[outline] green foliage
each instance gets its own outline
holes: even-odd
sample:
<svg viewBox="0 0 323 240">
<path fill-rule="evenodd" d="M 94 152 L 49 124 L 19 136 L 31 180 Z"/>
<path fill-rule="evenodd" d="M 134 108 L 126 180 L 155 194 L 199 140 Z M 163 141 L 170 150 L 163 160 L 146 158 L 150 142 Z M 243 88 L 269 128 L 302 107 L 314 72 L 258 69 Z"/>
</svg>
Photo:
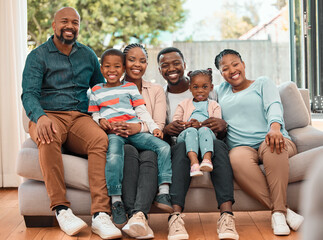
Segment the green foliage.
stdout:
<svg viewBox="0 0 323 240">
<path fill-rule="evenodd" d="M 258 3 L 253 1 L 249 3 L 247 3 L 243 6 L 236 1 L 226 1 L 223 6 L 224 9 L 226 9 L 220 16 L 220 24 L 221 34 L 223 39 L 237 39 L 242 35 L 247 32 L 259 23 L 259 17 L 257 9 Z"/>
<path fill-rule="evenodd" d="M 185 19 L 185 12 L 182 7 L 185 0 L 164 0 L 162 1 L 154 0 L 64 0 L 59 2 L 44 0 L 39 1 L 33 0 L 28 0 L 28 31 L 32 41 L 38 45 L 46 40 L 49 34 L 52 34 L 51 23 L 55 11 L 64 6 L 71 6 L 78 10 L 81 17 L 81 24 L 80 33 L 78 40 L 84 44 L 90 46 L 99 56 L 107 47 L 111 47 L 117 44 L 124 45 L 130 42 L 136 41 L 140 43 L 154 44 L 158 43 L 157 39 L 159 35 L 160 31 L 165 31 L 174 32 Z M 111 40 L 106 42 L 106 38 Z M 36 19 L 37 23 L 32 20 Z"/>
<path fill-rule="evenodd" d="M 279 10 L 286 6 L 287 5 L 287 1 L 285 0 L 276 0 L 276 3 L 272 4 Z"/>
</svg>

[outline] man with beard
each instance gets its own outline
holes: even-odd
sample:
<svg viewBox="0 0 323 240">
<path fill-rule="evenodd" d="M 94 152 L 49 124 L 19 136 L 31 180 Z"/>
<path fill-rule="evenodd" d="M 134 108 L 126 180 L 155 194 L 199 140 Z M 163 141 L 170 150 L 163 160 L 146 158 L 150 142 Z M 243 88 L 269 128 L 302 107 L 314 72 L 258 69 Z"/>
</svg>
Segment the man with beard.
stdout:
<svg viewBox="0 0 323 240">
<path fill-rule="evenodd" d="M 73 214 L 70 208 L 70 203 L 66 198 L 66 191 L 61 149 L 62 145 L 69 150 L 78 154 L 88 155 L 88 171 L 91 196 L 92 231 L 105 239 L 121 238 L 121 231 L 114 226 L 110 219 L 110 205 L 106 185 L 105 174 L 106 152 L 108 145 L 108 138 L 104 131 L 95 123 L 87 112 L 88 108 L 87 90 L 96 84 L 104 82 L 99 63 L 95 53 L 89 48 L 76 41 L 79 31 L 80 17 L 76 9 L 65 7 L 56 12 L 52 26 L 54 33 L 47 42 L 32 51 L 27 58 L 23 74 L 22 89 L 23 87 L 22 99 L 23 105 L 30 120 L 29 127 L 30 136 L 37 144 L 39 152 L 39 161 L 50 202 L 50 208 L 55 211 L 56 217 L 61 229 L 68 235 L 75 235 L 87 226 L 85 222 Z"/>
<path fill-rule="evenodd" d="M 160 72 L 163 77 L 168 83 L 165 88 L 167 105 L 167 113 L 166 126 L 163 133 L 172 137 L 172 183 L 170 188 L 171 201 L 175 212 L 170 215 L 168 224 L 169 226 L 168 240 L 183 239 L 188 239 L 189 237 L 184 225 L 182 212 L 184 209 L 186 195 L 189 188 L 191 179 L 190 174 L 190 161 L 186 153 L 185 142 L 175 144 L 176 136 L 186 128 L 190 127 L 190 124 L 179 121 L 172 121 L 175 110 L 178 105 L 182 100 L 193 97 L 189 89 L 189 79 L 183 76 L 186 66 L 183 55 L 179 49 L 173 47 L 169 47 L 160 51 L 157 57 Z M 240 239 L 235 227 L 235 222 L 232 210 L 232 204 L 234 203 L 233 190 L 233 176 L 228 153 L 228 149 L 223 141 L 216 139 L 214 142 L 214 155 L 211 160 L 214 167 L 211 173 L 211 178 L 221 215 L 217 225 L 217 230 L 219 239 Z M 210 128 L 219 137 L 225 134 L 227 125 L 225 121 L 221 119 L 211 117 L 203 122 L 202 125 Z M 216 96 L 209 96 L 210 99 Z"/>
</svg>

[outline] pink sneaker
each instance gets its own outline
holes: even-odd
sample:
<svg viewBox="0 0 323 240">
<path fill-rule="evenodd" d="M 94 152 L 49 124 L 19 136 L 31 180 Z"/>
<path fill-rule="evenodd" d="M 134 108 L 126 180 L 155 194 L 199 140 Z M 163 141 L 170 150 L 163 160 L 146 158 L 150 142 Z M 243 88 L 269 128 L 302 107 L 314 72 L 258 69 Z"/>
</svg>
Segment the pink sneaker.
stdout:
<svg viewBox="0 0 323 240">
<path fill-rule="evenodd" d="M 204 174 L 200 171 L 200 167 L 198 163 L 196 163 L 191 166 L 190 175 L 192 177 L 198 176 L 202 176 Z"/>
<path fill-rule="evenodd" d="M 211 161 L 208 159 L 203 159 L 203 160 L 200 165 L 200 170 L 206 172 L 211 172 L 213 170 L 213 166 Z"/>
</svg>

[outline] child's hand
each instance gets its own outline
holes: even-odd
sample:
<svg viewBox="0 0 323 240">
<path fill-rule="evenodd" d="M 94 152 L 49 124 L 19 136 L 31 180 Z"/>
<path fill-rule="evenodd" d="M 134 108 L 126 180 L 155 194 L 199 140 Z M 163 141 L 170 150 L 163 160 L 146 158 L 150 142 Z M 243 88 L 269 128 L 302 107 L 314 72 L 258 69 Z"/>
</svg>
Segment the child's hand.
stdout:
<svg viewBox="0 0 323 240">
<path fill-rule="evenodd" d="M 107 131 L 112 129 L 110 122 L 106 119 L 105 118 L 101 118 L 99 121 L 100 125 L 103 130 Z"/>
<path fill-rule="evenodd" d="M 157 128 L 153 130 L 153 134 L 154 136 L 159 138 L 162 139 L 163 139 L 163 133 L 159 128 L 158 130 Z"/>
<path fill-rule="evenodd" d="M 196 119 L 192 119 L 190 120 L 191 124 L 191 127 L 198 129 L 201 127 L 201 123 L 197 120 Z"/>
</svg>

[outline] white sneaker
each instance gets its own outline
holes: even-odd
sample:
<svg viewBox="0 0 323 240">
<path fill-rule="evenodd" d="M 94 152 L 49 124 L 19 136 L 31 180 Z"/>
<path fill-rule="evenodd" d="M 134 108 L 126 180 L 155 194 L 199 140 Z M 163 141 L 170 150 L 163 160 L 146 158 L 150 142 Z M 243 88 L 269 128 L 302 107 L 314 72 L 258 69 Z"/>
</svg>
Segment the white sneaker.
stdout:
<svg viewBox="0 0 323 240">
<path fill-rule="evenodd" d="M 136 213 L 128 220 L 128 222 L 122 229 L 125 233 L 131 237 L 135 238 L 140 237 L 147 236 L 148 232 L 148 222 L 143 212 L 140 211 Z"/>
<path fill-rule="evenodd" d="M 148 235 L 144 236 L 139 237 L 141 236 L 136 237 L 136 239 L 150 239 L 154 238 L 154 234 L 152 230 L 149 226 L 148 224 L 147 226 L 147 234 Z"/>
<path fill-rule="evenodd" d="M 271 222 L 273 231 L 275 235 L 288 235 L 290 234 L 290 230 L 286 222 L 286 219 L 284 214 L 280 212 L 274 212 L 272 215 L 272 217 Z"/>
<path fill-rule="evenodd" d="M 96 216 L 97 217 L 92 216 L 92 230 L 95 234 L 99 235 L 102 239 L 115 239 L 123 237 L 121 232 L 112 222 L 109 215 L 107 213 L 101 212 Z"/>
<path fill-rule="evenodd" d="M 181 218 L 185 216 L 185 215 L 178 212 L 174 212 L 176 213 L 171 214 L 171 218 L 170 218 L 168 223 L 169 227 L 168 240 L 174 240 L 185 239 L 189 239 L 189 236 L 185 228 L 183 219 Z"/>
<path fill-rule="evenodd" d="M 81 219 L 73 214 L 72 210 L 69 208 L 66 210 L 60 210 L 58 216 L 56 210 L 55 213 L 56 217 L 60 227 L 62 231 L 63 231 L 68 235 L 74 235 L 78 233 L 82 230 L 87 227 L 87 224 Z"/>
<path fill-rule="evenodd" d="M 298 214 L 291 210 L 292 209 L 287 208 L 287 212 L 286 219 L 287 223 L 292 230 L 297 231 L 303 222 L 304 221 L 304 217 Z"/>
</svg>

